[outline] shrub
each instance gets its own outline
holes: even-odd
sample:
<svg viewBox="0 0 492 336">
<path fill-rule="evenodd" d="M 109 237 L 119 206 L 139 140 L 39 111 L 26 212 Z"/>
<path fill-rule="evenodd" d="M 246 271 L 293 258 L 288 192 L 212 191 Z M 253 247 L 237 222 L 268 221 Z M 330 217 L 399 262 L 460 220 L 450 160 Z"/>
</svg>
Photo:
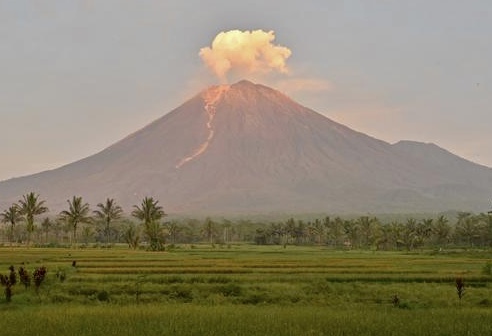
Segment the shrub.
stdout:
<svg viewBox="0 0 492 336">
<path fill-rule="evenodd" d="M 97 293 L 97 297 L 98 301 L 104 302 L 108 302 L 110 298 L 109 295 L 109 294 L 106 290 L 102 290 Z"/>
<path fill-rule="evenodd" d="M 27 288 L 30 286 L 31 280 L 29 273 L 22 267 L 20 267 L 18 271 L 20 280 L 21 283 L 24 284 L 25 288 Z"/>
<path fill-rule="evenodd" d="M 42 267 L 40 267 L 34 271 L 33 275 L 36 291 L 37 293 L 38 291 L 40 286 L 43 281 L 44 281 L 47 270 L 46 269 L 43 265 Z"/>
<path fill-rule="evenodd" d="M 492 306 L 492 302 L 488 299 L 486 298 L 481 300 L 477 303 L 481 306 L 487 307 L 491 307 Z"/>
<path fill-rule="evenodd" d="M 0 284 L 4 286 L 5 288 L 4 294 L 7 302 L 11 302 L 11 298 L 13 294 L 12 291 L 12 287 L 17 281 L 14 265 L 9 267 L 10 272 L 9 276 L 5 276 L 0 274 Z"/>
<path fill-rule="evenodd" d="M 56 303 L 65 303 L 73 301 L 73 298 L 65 294 L 61 293 L 57 293 L 52 295 L 51 296 L 51 302 Z"/>
<path fill-rule="evenodd" d="M 458 277 L 455 282 L 456 284 L 457 295 L 458 295 L 460 302 L 464 294 L 465 288 L 464 281 L 462 277 Z"/>
<path fill-rule="evenodd" d="M 172 299 L 184 302 L 190 302 L 193 300 L 193 296 L 192 292 L 190 288 L 176 287 L 175 287 L 170 291 L 169 296 L 169 298 Z"/>
<path fill-rule="evenodd" d="M 56 273 L 56 277 L 60 282 L 64 282 L 66 278 L 66 274 L 64 270 L 58 270 Z"/>
<path fill-rule="evenodd" d="M 483 274 L 488 275 L 492 275 L 492 262 L 489 261 L 488 263 L 487 261 L 482 270 L 482 272 Z"/>
<path fill-rule="evenodd" d="M 17 283 L 17 279 L 14 266 L 12 264 L 9 268 L 10 272 L 9 279 L 10 285 L 15 285 Z"/>
<path fill-rule="evenodd" d="M 216 290 L 224 296 L 229 296 L 236 297 L 241 295 L 242 291 L 241 287 L 239 285 L 232 283 L 227 284 L 222 286 L 217 287 L 219 288 Z"/>
<path fill-rule="evenodd" d="M 11 302 L 12 292 L 11 285 L 7 286 L 6 285 L 5 292 L 5 297 L 7 302 Z"/>
<path fill-rule="evenodd" d="M 4 290 L 6 301 L 9 302 L 11 301 L 12 293 L 11 287 L 12 285 L 10 281 L 9 277 L 5 276 L 0 274 L 0 282 L 5 288 L 5 292 Z"/>
<path fill-rule="evenodd" d="M 400 303 L 400 299 L 399 299 L 398 295 L 395 294 L 392 298 L 392 300 L 391 300 L 394 307 L 399 307 Z"/>
<path fill-rule="evenodd" d="M 246 304 L 250 304 L 255 305 L 266 302 L 265 301 L 265 299 L 264 295 L 256 293 L 251 293 L 253 294 L 248 295 L 241 300 L 241 303 Z"/>
</svg>

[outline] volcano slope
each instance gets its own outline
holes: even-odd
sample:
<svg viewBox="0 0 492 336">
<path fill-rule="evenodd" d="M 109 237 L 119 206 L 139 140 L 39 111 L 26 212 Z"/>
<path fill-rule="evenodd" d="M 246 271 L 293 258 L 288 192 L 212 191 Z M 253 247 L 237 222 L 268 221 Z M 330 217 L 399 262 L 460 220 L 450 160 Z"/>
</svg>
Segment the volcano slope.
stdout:
<svg viewBox="0 0 492 336">
<path fill-rule="evenodd" d="M 128 212 L 146 196 L 156 197 L 168 213 L 221 215 L 324 212 L 347 213 L 429 212 L 453 209 L 475 211 L 486 209 L 492 192 L 492 169 L 465 160 L 433 144 L 406 141 L 390 144 L 353 130 L 300 105 L 274 89 L 247 81 L 241 81 L 235 84 L 210 87 L 154 122 L 95 155 L 53 170 L 0 182 L 0 207 L 5 208 L 28 192 L 33 191 L 40 194 L 52 211 L 58 211 L 66 206 L 66 200 L 78 194 L 92 205 L 101 202 L 108 197 L 113 198 Z"/>
</svg>

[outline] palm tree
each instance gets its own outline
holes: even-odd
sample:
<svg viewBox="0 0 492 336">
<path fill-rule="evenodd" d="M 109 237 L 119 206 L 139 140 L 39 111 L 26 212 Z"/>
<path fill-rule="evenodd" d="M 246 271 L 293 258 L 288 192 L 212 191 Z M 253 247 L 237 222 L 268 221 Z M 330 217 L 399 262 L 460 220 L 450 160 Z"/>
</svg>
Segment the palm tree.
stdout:
<svg viewBox="0 0 492 336">
<path fill-rule="evenodd" d="M 231 234 L 232 222 L 229 220 L 224 220 L 222 224 L 223 230 L 223 238 L 224 244 L 225 244 L 229 243 Z"/>
<path fill-rule="evenodd" d="M 130 223 L 126 228 L 124 232 L 124 238 L 125 240 L 128 244 L 130 248 L 135 249 L 138 247 L 140 238 L 139 233 L 137 229 L 133 223 Z"/>
<path fill-rule="evenodd" d="M 416 244 L 414 245 L 423 246 L 431 236 L 432 235 L 432 231 L 434 224 L 434 222 L 432 218 L 426 218 L 428 219 L 423 219 L 418 223 L 416 233 Z"/>
<path fill-rule="evenodd" d="M 48 242 L 48 239 L 49 231 L 53 224 L 52 223 L 50 219 L 51 218 L 46 217 L 41 223 L 42 228 L 44 233 L 45 233 L 45 244 L 49 243 Z"/>
<path fill-rule="evenodd" d="M 34 230 L 34 217 L 48 211 L 48 207 L 44 206 L 45 200 L 39 200 L 39 195 L 34 193 L 35 192 L 31 192 L 23 196 L 23 200 L 19 200 L 20 214 L 25 217 L 26 224 L 27 234 L 28 232 L 27 243 L 29 247 L 31 235 Z"/>
<path fill-rule="evenodd" d="M 284 233 L 286 237 L 286 240 L 284 240 L 284 247 L 286 247 L 287 243 L 288 245 L 294 236 L 295 236 L 296 232 L 296 224 L 294 218 L 290 217 L 284 224 Z"/>
<path fill-rule="evenodd" d="M 86 226 L 82 228 L 82 240 L 84 245 L 87 246 L 89 243 L 94 234 L 94 233 L 91 227 L 90 226 Z"/>
<path fill-rule="evenodd" d="M 418 240 L 418 223 L 416 219 L 412 218 L 408 218 L 402 228 L 401 235 L 401 241 L 408 251 L 412 250 L 415 246 L 415 245 Z"/>
<path fill-rule="evenodd" d="M 72 200 L 67 200 L 69 206 L 69 210 L 65 210 L 60 213 L 60 219 L 64 220 L 73 230 L 73 241 L 75 248 L 77 243 L 77 230 L 78 224 L 87 223 L 91 223 L 91 217 L 88 215 L 90 210 L 88 203 L 83 203 L 82 197 L 73 196 Z"/>
<path fill-rule="evenodd" d="M 457 236 L 458 240 L 465 241 L 470 248 L 480 241 L 480 237 L 486 236 L 486 223 L 480 221 L 478 216 L 475 216 L 470 213 L 466 212 L 459 212 L 458 215 L 458 221 L 455 227 L 455 233 Z"/>
<path fill-rule="evenodd" d="M 275 245 L 283 244 L 284 228 L 283 224 L 281 223 L 271 223 L 268 231 L 270 234 L 270 238 Z"/>
<path fill-rule="evenodd" d="M 362 247 L 368 248 L 377 242 L 381 234 L 381 230 L 379 220 L 375 217 L 371 218 L 367 216 L 361 216 L 356 220 L 356 224 L 359 232 L 358 237 Z"/>
<path fill-rule="evenodd" d="M 439 244 L 437 245 L 447 244 L 450 238 L 452 229 L 451 224 L 450 226 L 449 221 L 445 216 L 441 215 L 436 220 L 433 226 L 432 231 L 435 243 Z"/>
<path fill-rule="evenodd" d="M 315 221 L 309 225 L 309 229 L 310 233 L 315 237 L 316 244 L 321 246 L 323 237 L 325 235 L 325 231 L 326 227 L 323 224 L 320 219 L 315 219 Z"/>
<path fill-rule="evenodd" d="M 483 223 L 484 221 L 485 227 L 485 235 L 486 243 L 490 246 L 492 246 L 492 211 L 490 211 L 486 214 L 480 214 L 480 216 Z"/>
<path fill-rule="evenodd" d="M 153 199 L 152 197 L 145 197 L 142 201 L 140 207 L 134 204 L 134 209 L 132 212 L 132 216 L 144 222 L 144 231 L 149 240 L 151 250 L 162 250 L 165 239 L 162 230 L 162 228 L 159 221 L 166 215 L 161 206 L 158 205 L 158 201 Z"/>
<path fill-rule="evenodd" d="M 176 243 L 176 238 L 181 229 L 181 228 L 176 221 L 173 220 L 173 221 L 166 223 L 165 224 L 166 227 L 168 231 L 169 235 L 171 239 L 171 243 L 174 244 Z"/>
<path fill-rule="evenodd" d="M 348 219 L 343 221 L 343 225 L 344 233 L 346 238 L 346 242 L 344 242 L 344 245 L 351 248 L 355 246 L 357 246 L 359 234 L 359 227 L 356 221 L 351 219 Z"/>
<path fill-rule="evenodd" d="M 214 237 L 216 233 L 216 227 L 215 222 L 209 217 L 207 217 L 203 225 L 202 232 L 203 236 L 205 236 L 208 240 L 211 245 L 215 244 L 214 243 Z"/>
<path fill-rule="evenodd" d="M 16 204 L 12 204 L 9 208 L 2 213 L 0 213 L 1 221 L 1 222 L 6 224 L 10 223 L 9 233 L 8 233 L 10 245 L 12 246 L 14 234 L 14 228 L 16 223 L 22 220 L 22 215 L 21 217 L 19 206 Z"/>
<path fill-rule="evenodd" d="M 109 245 L 110 231 L 110 226 L 111 222 L 120 218 L 123 212 L 121 206 L 117 205 L 114 200 L 107 198 L 105 204 L 101 203 L 97 204 L 98 210 L 94 210 L 93 212 L 98 219 L 104 222 L 105 226 L 104 229 L 106 237 L 106 244 Z"/>
<path fill-rule="evenodd" d="M 339 217 L 337 217 L 333 220 L 330 219 L 330 217 L 325 217 L 323 220 L 323 225 L 325 228 L 327 232 L 328 237 L 334 247 L 337 248 L 343 243 L 344 233 L 344 221 Z"/>
</svg>

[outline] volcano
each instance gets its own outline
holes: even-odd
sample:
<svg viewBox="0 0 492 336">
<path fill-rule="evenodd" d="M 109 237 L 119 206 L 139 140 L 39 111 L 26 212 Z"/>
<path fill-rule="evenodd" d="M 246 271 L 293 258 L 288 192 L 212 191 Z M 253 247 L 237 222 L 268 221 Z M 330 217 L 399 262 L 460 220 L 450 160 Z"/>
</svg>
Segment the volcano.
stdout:
<svg viewBox="0 0 492 336">
<path fill-rule="evenodd" d="M 94 155 L 59 168 L 23 177 L 0 182 L 0 205 L 3 209 L 29 191 L 39 193 L 53 212 L 66 207 L 66 200 L 77 194 L 93 205 L 112 197 L 128 212 L 146 196 L 155 197 L 169 214 L 199 214 L 218 215 L 325 212 L 346 213 L 432 212 L 448 210 L 484 211 L 492 194 L 492 169 L 463 159 L 433 144 L 405 141 L 391 144 L 353 130 L 299 104 L 274 89 L 247 81 L 241 81 L 236 84 L 213 86 L 196 95 L 179 107 L 135 133 Z"/>
</svg>

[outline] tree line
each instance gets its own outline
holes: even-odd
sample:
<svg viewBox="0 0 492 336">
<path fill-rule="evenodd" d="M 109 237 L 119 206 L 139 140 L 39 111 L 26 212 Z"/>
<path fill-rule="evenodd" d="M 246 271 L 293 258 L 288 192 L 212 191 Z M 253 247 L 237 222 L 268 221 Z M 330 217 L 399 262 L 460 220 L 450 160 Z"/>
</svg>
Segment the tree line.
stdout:
<svg viewBox="0 0 492 336">
<path fill-rule="evenodd" d="M 255 241 L 259 244 L 312 244 L 328 246 L 335 248 L 348 248 L 386 250 L 412 250 L 420 248 L 471 247 L 492 247 L 492 217 L 489 213 L 476 215 L 468 212 L 460 212 L 453 224 L 444 216 L 422 219 L 409 218 L 404 221 L 392 221 L 388 223 L 382 223 L 377 217 L 363 216 L 353 219 L 344 219 L 340 217 L 317 219 L 313 221 L 306 221 L 290 219 L 283 223 L 272 223 L 265 227 L 256 230 Z"/>
<path fill-rule="evenodd" d="M 469 212 L 459 212 L 453 221 L 442 215 L 433 218 L 396 220 L 384 222 L 375 216 L 362 216 L 355 218 L 327 217 L 311 220 L 291 219 L 271 222 L 244 220 L 215 220 L 209 217 L 203 220 L 193 219 L 176 219 L 168 221 L 164 220 L 167 215 L 158 201 L 151 197 L 145 197 L 140 204 L 133 206 L 130 216 L 126 216 L 121 206 L 113 199 L 108 198 L 104 202 L 96 204 L 96 209 L 91 211 L 90 206 L 79 195 L 67 200 L 67 209 L 62 211 L 55 217 L 42 216 L 49 211 L 44 202 L 38 194 L 32 192 L 27 194 L 0 214 L 0 221 L 5 224 L 2 229 L 3 241 L 11 245 L 16 244 L 52 246 L 68 245 L 75 246 L 94 244 L 101 246 L 110 246 L 115 243 L 126 243 L 131 248 L 135 249 L 139 247 L 157 251 L 164 250 L 166 245 L 208 243 L 212 245 L 239 242 L 253 243 L 261 245 L 316 245 L 339 249 L 410 250 L 423 248 L 472 247 L 492 247 L 492 213 L 473 214 Z"/>
</svg>

